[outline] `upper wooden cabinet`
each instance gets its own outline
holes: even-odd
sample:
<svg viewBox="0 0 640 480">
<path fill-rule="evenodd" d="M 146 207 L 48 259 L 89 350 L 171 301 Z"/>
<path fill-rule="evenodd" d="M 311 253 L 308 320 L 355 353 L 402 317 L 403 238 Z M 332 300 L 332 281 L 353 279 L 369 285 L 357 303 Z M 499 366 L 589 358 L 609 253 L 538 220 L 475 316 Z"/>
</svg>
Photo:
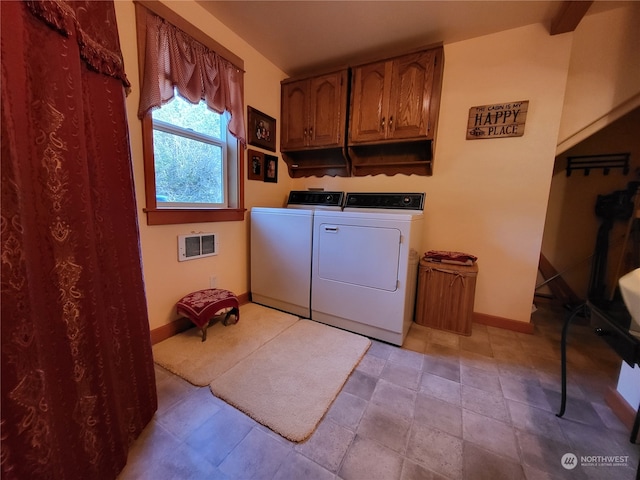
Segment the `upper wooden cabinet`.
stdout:
<svg viewBox="0 0 640 480">
<path fill-rule="evenodd" d="M 433 139 L 438 110 L 441 72 L 442 66 L 442 48 L 438 48 L 355 67 L 353 71 L 349 133 L 349 145 L 357 144 L 415 139 Z"/>
<path fill-rule="evenodd" d="M 443 48 L 437 47 L 418 52 L 319 75 L 287 79 L 282 82 L 281 99 L 281 140 L 280 149 L 292 177 L 335 175 L 344 176 L 412 174 L 431 175 L 433 163 L 433 145 L 439 109 L 443 67 Z"/>
<path fill-rule="evenodd" d="M 339 71 L 305 79 L 293 80 L 286 80 L 282 82 L 281 115 L 282 128 L 281 133 L 281 151 L 296 151 L 309 148 L 332 147 L 344 146 L 347 110 L 348 70 L 344 69 Z"/>
</svg>

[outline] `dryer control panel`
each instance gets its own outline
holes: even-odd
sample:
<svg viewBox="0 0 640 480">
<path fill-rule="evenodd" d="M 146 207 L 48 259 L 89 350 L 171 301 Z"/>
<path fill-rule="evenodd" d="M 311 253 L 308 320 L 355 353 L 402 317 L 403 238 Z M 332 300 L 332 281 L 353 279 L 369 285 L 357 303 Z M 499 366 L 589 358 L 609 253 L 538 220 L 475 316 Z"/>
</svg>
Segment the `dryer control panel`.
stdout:
<svg viewBox="0 0 640 480">
<path fill-rule="evenodd" d="M 425 193 L 346 193 L 345 208 L 389 209 L 401 210 L 422 211 L 424 208 Z"/>
</svg>

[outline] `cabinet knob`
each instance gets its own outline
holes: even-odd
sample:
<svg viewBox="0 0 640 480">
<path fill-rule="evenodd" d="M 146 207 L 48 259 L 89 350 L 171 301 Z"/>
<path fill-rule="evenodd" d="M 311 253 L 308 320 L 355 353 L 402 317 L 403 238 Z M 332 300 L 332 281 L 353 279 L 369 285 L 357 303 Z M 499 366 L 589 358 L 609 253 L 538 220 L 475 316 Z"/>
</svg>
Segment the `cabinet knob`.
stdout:
<svg viewBox="0 0 640 480">
<path fill-rule="evenodd" d="M 389 119 L 389 127 L 391 130 L 393 123 L 393 117 L 392 115 Z"/>
<path fill-rule="evenodd" d="M 382 117 L 381 122 L 381 129 L 384 129 L 385 127 L 385 117 Z"/>
<path fill-rule="evenodd" d="M 308 135 L 307 129 L 305 128 L 303 132 L 304 137 L 306 138 Z"/>
</svg>

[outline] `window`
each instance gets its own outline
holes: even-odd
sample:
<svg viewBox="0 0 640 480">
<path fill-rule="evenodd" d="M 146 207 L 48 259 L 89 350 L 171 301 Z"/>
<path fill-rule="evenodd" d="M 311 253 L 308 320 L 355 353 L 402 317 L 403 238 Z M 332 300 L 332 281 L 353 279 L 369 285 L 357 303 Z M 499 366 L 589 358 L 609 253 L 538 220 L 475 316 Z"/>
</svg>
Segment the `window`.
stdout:
<svg viewBox="0 0 640 480">
<path fill-rule="evenodd" d="M 143 129 L 147 223 L 150 225 L 244 220 L 242 158 L 244 138 L 243 70 L 236 66 L 238 59 L 231 63 L 211 49 L 212 44 L 217 49 L 222 48 L 200 31 L 157 2 L 141 2 L 154 9 L 153 13 L 136 2 L 139 51 L 144 52 L 140 60 L 143 76 L 139 114 Z"/>
<path fill-rule="evenodd" d="M 194 105 L 176 95 L 172 100 L 161 108 L 152 112 L 153 126 L 153 144 L 156 202 L 158 208 L 226 208 L 228 204 L 228 192 L 226 175 L 227 165 L 227 140 L 226 136 L 227 126 L 226 115 L 210 111 L 204 102 Z"/>
</svg>

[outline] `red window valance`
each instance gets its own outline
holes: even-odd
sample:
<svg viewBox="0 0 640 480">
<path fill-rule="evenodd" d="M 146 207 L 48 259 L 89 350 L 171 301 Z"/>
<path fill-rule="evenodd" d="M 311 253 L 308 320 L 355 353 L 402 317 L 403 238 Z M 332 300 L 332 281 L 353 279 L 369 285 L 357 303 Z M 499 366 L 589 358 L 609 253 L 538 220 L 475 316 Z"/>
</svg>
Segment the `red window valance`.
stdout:
<svg viewBox="0 0 640 480">
<path fill-rule="evenodd" d="M 229 130 L 242 144 L 246 144 L 244 117 L 243 71 L 175 26 L 151 12 L 146 11 L 146 40 L 144 74 L 138 116 L 141 118 L 149 112 L 173 98 L 175 87 L 181 96 L 195 104 L 204 99 L 209 108 L 219 113 L 230 112 Z"/>
</svg>

